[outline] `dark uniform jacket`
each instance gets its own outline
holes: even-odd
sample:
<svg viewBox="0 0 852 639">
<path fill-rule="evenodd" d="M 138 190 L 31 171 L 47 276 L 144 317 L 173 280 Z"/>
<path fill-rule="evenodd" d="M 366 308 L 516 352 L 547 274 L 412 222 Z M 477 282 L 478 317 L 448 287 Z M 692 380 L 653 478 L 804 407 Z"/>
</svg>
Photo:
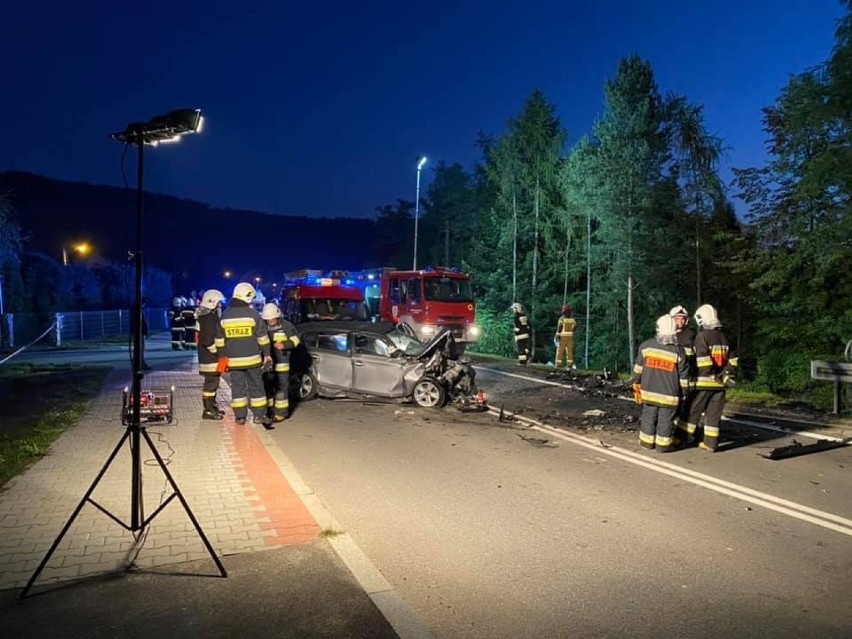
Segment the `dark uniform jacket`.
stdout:
<svg viewBox="0 0 852 639">
<path fill-rule="evenodd" d="M 222 315 L 221 323 L 225 339 L 225 354 L 228 359 L 228 367 L 233 370 L 260 367 L 265 357 L 270 356 L 270 341 L 266 326 L 259 313 L 244 301 L 233 298 Z"/>
<path fill-rule="evenodd" d="M 700 390 L 720 390 L 726 387 L 726 382 L 735 378 L 736 370 L 738 363 L 737 358 L 730 352 L 730 348 L 727 338 L 721 330 L 717 329 L 701 329 L 697 334 L 694 345 L 698 374 L 695 387 Z"/>
<path fill-rule="evenodd" d="M 689 365 L 683 348 L 677 344 L 661 344 L 655 337 L 642 343 L 633 367 L 633 383 L 640 386 L 642 404 L 676 408 L 689 385 Z"/>
<path fill-rule="evenodd" d="M 269 327 L 269 335 L 273 345 L 272 352 L 275 372 L 289 372 L 290 351 L 299 345 L 300 341 L 295 328 L 289 321 L 281 319 L 279 325 L 274 328 Z M 275 348 L 279 344 L 284 348 Z"/>
<path fill-rule="evenodd" d="M 524 337 L 529 337 L 531 330 L 527 315 L 522 313 L 515 312 L 514 317 L 514 332 L 516 341 Z"/>
<path fill-rule="evenodd" d="M 689 326 L 685 326 L 676 333 L 677 343 L 683 348 L 688 360 L 690 369 L 690 381 L 694 384 L 697 374 L 697 368 L 694 347 L 694 342 L 696 335 L 696 331 Z"/>
<path fill-rule="evenodd" d="M 199 327 L 198 340 L 198 350 L 199 372 L 204 375 L 213 375 L 218 374 L 218 360 L 224 353 L 225 342 L 224 335 L 219 316 L 217 312 L 207 308 L 199 307 L 197 322 Z"/>
</svg>

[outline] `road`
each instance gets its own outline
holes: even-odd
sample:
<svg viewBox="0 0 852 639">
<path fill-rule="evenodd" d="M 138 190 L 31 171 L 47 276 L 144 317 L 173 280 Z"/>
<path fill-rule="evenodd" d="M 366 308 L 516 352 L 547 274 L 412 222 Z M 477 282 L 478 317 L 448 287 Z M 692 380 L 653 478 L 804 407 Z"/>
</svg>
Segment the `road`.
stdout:
<svg viewBox="0 0 852 639">
<path fill-rule="evenodd" d="M 265 436 L 268 446 L 287 459 L 336 520 L 437 637 L 849 637 L 852 618 L 852 446 L 776 462 L 759 455 L 791 438 L 764 439 L 745 428 L 730 429 L 738 444 L 713 455 L 690 449 L 665 455 L 638 449 L 635 432 L 601 418 L 561 419 L 589 406 L 576 391 L 479 367 L 478 380 L 496 406 L 521 413 L 521 420 L 499 420 L 491 413 L 463 414 L 451 409 L 431 411 L 404 405 L 321 400 L 300 404 L 293 418 Z M 181 360 L 186 355 L 165 353 L 154 359 L 155 366 Z"/>
</svg>

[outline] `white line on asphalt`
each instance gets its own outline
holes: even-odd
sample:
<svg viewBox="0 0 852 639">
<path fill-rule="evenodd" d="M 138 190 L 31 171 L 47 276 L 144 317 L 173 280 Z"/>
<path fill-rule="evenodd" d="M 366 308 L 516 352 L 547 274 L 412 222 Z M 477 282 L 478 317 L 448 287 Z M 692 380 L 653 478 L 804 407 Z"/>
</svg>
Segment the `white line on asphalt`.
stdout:
<svg viewBox="0 0 852 639">
<path fill-rule="evenodd" d="M 744 420 L 737 418 L 730 418 L 723 415 L 722 419 L 728 421 L 756 428 L 778 432 L 793 436 L 800 436 L 820 440 L 839 442 L 848 441 L 842 438 L 806 431 L 794 430 L 763 423 Z M 482 370 L 506 376 L 547 385 L 557 386 L 579 391 L 585 390 L 580 387 L 574 385 L 551 381 L 520 374 L 512 373 L 486 367 L 476 366 L 477 370 Z M 633 397 L 616 396 L 616 399 L 628 401 L 633 401 Z"/>
<path fill-rule="evenodd" d="M 330 545 L 401 639 L 434 639 L 434 636 L 360 548 L 347 532 L 326 538 Z M 295 467 L 269 433 L 261 433 L 259 438 L 267 449 L 287 481 L 322 529 L 338 531 L 342 528 L 312 490 L 303 480 Z"/>
<path fill-rule="evenodd" d="M 561 439 L 663 474 L 683 480 L 750 503 L 847 535 L 852 537 L 852 520 L 787 500 L 675 465 L 662 461 L 644 457 L 635 452 L 614 446 L 603 447 L 597 440 L 584 436 L 565 432 L 530 418 L 514 415 L 506 410 L 504 414 L 530 426 L 534 429 Z M 500 411 L 490 407 L 491 414 L 499 415 Z"/>
</svg>

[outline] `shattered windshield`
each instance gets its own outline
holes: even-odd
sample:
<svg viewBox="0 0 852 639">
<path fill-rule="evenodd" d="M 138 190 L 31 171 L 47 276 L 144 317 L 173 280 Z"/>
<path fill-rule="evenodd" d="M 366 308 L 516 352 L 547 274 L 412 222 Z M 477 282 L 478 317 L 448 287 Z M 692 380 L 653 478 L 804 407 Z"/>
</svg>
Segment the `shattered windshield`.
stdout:
<svg viewBox="0 0 852 639">
<path fill-rule="evenodd" d="M 423 344 L 416 339 L 397 330 L 394 330 L 386 334 L 398 349 L 399 348 L 406 356 L 417 356 L 423 350 Z"/>
<path fill-rule="evenodd" d="M 307 321 L 326 320 L 358 320 L 365 321 L 369 319 L 364 302 L 360 301 L 329 299 L 302 299 L 301 304 L 301 317 Z"/>
<path fill-rule="evenodd" d="M 434 277 L 424 279 L 424 291 L 426 300 L 435 301 L 448 301 L 469 302 L 473 301 L 473 296 L 471 283 L 469 279 L 449 278 L 444 277 L 440 278 Z"/>
</svg>

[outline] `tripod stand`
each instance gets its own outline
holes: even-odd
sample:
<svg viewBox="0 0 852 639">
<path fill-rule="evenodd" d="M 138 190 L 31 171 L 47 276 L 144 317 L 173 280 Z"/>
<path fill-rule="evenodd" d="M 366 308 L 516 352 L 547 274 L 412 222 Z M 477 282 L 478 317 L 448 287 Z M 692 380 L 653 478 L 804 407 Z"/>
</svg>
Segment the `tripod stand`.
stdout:
<svg viewBox="0 0 852 639">
<path fill-rule="evenodd" d="M 141 392 L 143 352 L 142 315 L 142 270 L 143 190 L 144 144 L 169 139 L 186 132 L 193 132 L 198 129 L 185 130 L 160 118 L 156 118 L 147 124 L 156 123 L 157 128 L 148 128 L 143 124 L 130 125 L 126 132 L 111 136 L 138 146 L 137 179 L 136 247 L 134 256 L 135 276 L 135 292 L 132 370 L 133 375 L 131 400 L 132 408 L 129 422 L 124 434 L 107 459 L 90 486 L 20 594 L 21 599 L 26 596 L 86 503 L 90 503 L 118 524 L 135 535 L 146 529 L 154 519 L 176 496 L 179 500 L 223 578 L 228 576 L 226 571 L 167 467 L 141 420 Z M 125 522 L 94 500 L 91 496 L 123 445 L 129 441 L 131 457 L 131 491 L 130 524 Z M 146 442 L 173 491 L 149 516 L 145 516 L 142 495 L 141 439 Z"/>
</svg>

